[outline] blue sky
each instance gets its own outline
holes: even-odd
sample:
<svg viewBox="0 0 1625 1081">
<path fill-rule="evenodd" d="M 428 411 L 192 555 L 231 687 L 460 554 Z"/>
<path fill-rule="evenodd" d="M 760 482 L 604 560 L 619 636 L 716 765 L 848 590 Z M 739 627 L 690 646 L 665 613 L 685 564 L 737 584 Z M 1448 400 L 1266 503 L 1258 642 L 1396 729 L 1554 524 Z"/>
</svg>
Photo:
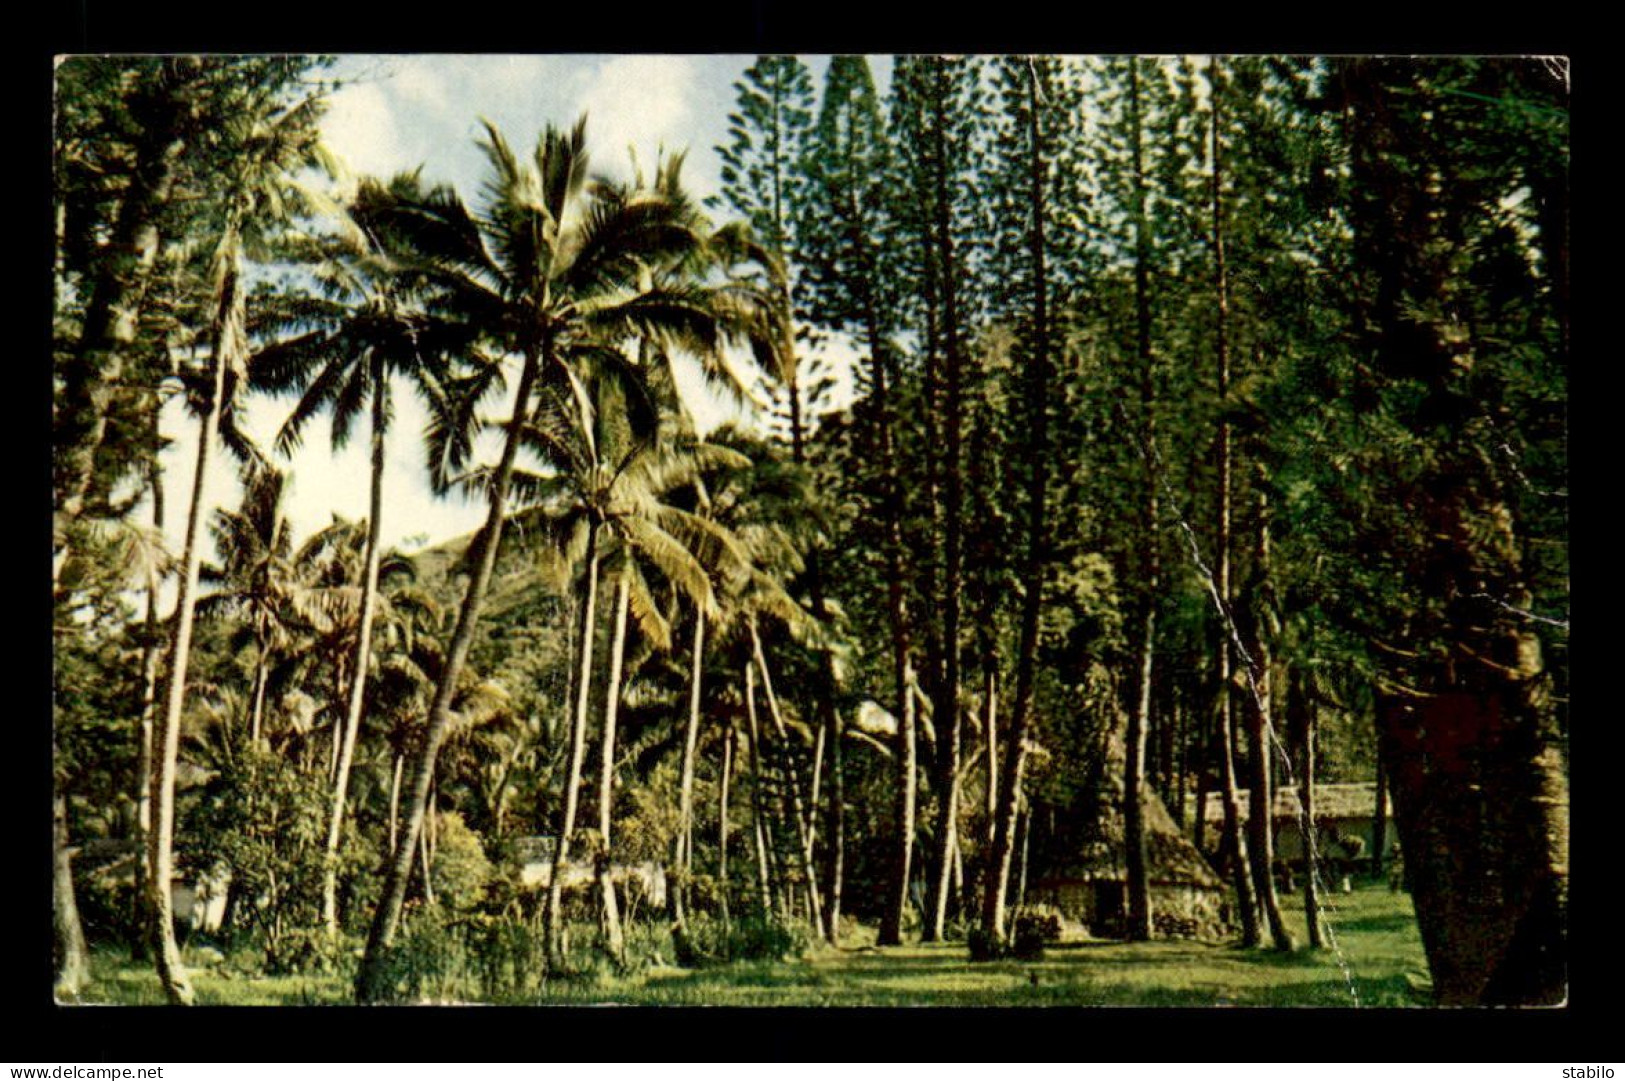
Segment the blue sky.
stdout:
<svg viewBox="0 0 1625 1081">
<path fill-rule="evenodd" d="M 472 203 L 477 203 L 485 160 L 477 146 L 484 118 L 494 123 L 517 149 L 527 150 L 547 124 L 568 125 L 586 113 L 589 150 L 595 171 L 626 175 L 634 147 L 641 161 L 651 163 L 659 151 L 688 150 L 684 177 L 699 196 L 718 193 L 719 164 L 714 148 L 727 139 L 727 115 L 736 107 L 733 85 L 756 58 L 748 55 L 434 55 L 342 56 L 333 74 L 343 81 L 324 122 L 324 139 L 352 175 L 387 175 L 421 166 L 426 181 L 451 183 Z M 418 437 L 425 417 L 421 407 L 403 387 L 396 397 L 396 419 L 388 447 L 383 534 L 386 545 L 421 537 L 433 544 L 476 529 L 484 518 L 481 505 L 455 497 L 436 499 L 427 489 Z M 357 520 L 367 515 L 367 468 L 364 437 L 336 456 L 330 449 L 325 424 L 319 420 L 294 458 L 281 461 L 294 475 L 287 510 L 299 539 L 328 524 L 334 513 Z M 163 459 L 171 506 L 182 507 L 190 490 L 195 458 L 195 425 L 176 407 L 165 415 L 165 432 L 175 440 Z M 260 399 L 253 400 L 245 417 L 251 434 L 268 447 L 293 401 Z M 204 496 L 209 507 L 232 506 L 240 496 L 230 463 L 216 455 Z M 705 395 L 695 382 L 688 387 L 690 408 L 703 427 L 725 420 L 733 410 Z M 177 551 L 182 540 L 183 515 L 171 511 L 166 531 Z M 818 87 L 828 58 L 806 57 Z M 889 74 L 889 59 L 874 59 L 878 82 Z"/>
</svg>

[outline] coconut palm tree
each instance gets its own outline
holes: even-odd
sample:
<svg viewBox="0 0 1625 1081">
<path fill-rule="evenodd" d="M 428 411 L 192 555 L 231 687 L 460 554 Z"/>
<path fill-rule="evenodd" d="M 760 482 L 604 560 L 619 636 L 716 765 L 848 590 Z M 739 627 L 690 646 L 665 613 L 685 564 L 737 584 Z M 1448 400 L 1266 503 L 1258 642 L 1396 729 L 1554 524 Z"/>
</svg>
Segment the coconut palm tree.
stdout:
<svg viewBox="0 0 1625 1081">
<path fill-rule="evenodd" d="M 300 634 L 318 633 L 330 627 L 348 599 L 343 591 L 317 585 L 311 575 L 317 550 L 326 543 L 320 536 L 296 551 L 290 524 L 282 512 L 287 475 L 252 462 L 243 472 L 243 500 L 239 510 L 217 510 L 211 530 L 220 562 L 202 567 L 199 576 L 217 587 L 197 600 L 197 617 L 239 619 L 242 634 L 253 647 L 254 662 L 246 730 L 251 744 L 264 744 L 264 719 L 273 663 L 278 655 L 291 653 Z"/>
<path fill-rule="evenodd" d="M 260 83 L 242 87 L 239 107 L 222 116 L 212 146 L 220 155 L 219 214 L 207 267 L 207 300 L 203 316 L 207 331 L 209 362 L 193 484 L 184 541 L 164 709 L 156 732 L 148 886 L 156 931 L 156 968 L 170 1003 L 188 1005 L 195 999 L 174 935 L 170 888 L 173 870 L 174 782 L 202 551 L 198 541 L 203 518 L 203 501 L 215 440 L 229 429 L 222 424 L 248 355 L 245 262 L 250 251 L 272 237 L 303 204 L 294 175 L 322 157 L 317 126 L 321 105 L 315 96 L 285 106 L 277 85 Z"/>
<path fill-rule="evenodd" d="M 517 157 L 499 131 L 488 123 L 482 145 L 489 167 L 483 208 L 476 216 L 449 189 L 436 189 L 420 200 L 400 200 L 389 219 L 420 258 L 433 262 L 437 315 L 467 321 L 483 330 L 482 348 L 470 350 L 461 375 L 446 380 L 435 394 L 436 418 L 429 433 L 432 478 L 442 491 L 460 482 L 483 493 L 488 504 L 487 520 L 475 543 L 473 569 L 414 766 L 403 842 L 386 870 L 384 891 L 357 980 L 357 999 L 372 1002 L 384 994 L 382 959 L 398 928 L 413 844 L 418 835 L 458 673 L 466 660 L 501 540 L 513 476 L 540 390 L 569 395 L 583 418 L 593 412 L 579 371 L 590 362 L 602 370 L 629 363 L 616 346 L 634 336 L 658 338 L 697 355 L 719 358 L 730 332 L 699 287 L 656 285 L 656 270 L 704 263 L 704 222 L 687 201 L 660 187 L 611 185 L 588 178 L 584 119 L 567 132 L 549 126 L 528 162 Z M 505 374 L 511 359 L 520 368 L 496 465 L 471 467 L 480 408 L 489 395 L 506 388 Z"/>
<path fill-rule="evenodd" d="M 655 598 L 651 575 L 668 583 L 702 615 L 715 607 L 707 564 L 738 555 L 732 538 L 701 515 L 683 508 L 670 497 L 691 490 L 705 470 L 749 464 L 741 455 L 694 440 L 651 429 L 649 390 L 640 377 L 647 368 L 617 364 L 595 371 L 585 368 L 583 384 L 593 411 L 585 417 L 560 387 L 543 388 L 527 436 L 535 454 L 555 470 L 550 476 L 518 475 L 515 483 L 535 502 L 525 518 L 536 520 L 566 568 L 582 567 L 578 674 L 565 789 L 564 818 L 555 854 L 547 908 L 548 939 L 555 961 L 560 939 L 561 870 L 572 842 L 585 741 L 593 658 L 597 579 L 605 562 L 617 583 L 600 780 L 598 876 L 607 946 L 617 959 L 622 952 L 617 908 L 608 866 L 614 737 L 629 612 L 634 613 L 643 635 L 659 649 L 670 647 L 670 625 Z"/>
<path fill-rule="evenodd" d="M 425 307 L 431 281 L 414 262 L 399 230 L 391 229 L 391 208 L 422 200 L 423 192 L 416 172 L 398 175 L 386 185 L 370 178 L 363 180 L 347 212 L 354 228 L 336 241 L 337 249 L 315 265 L 324 290 L 291 313 L 291 320 L 309 327 L 302 335 L 276 343 L 255 356 L 253 369 L 256 385 L 272 392 L 298 391 L 299 401 L 277 436 L 277 448 L 284 453 L 298 446 L 308 422 L 324 409 L 332 411 L 331 441 L 336 451 L 348 444 L 354 422 L 364 408 L 370 416 L 369 506 L 358 623 L 342 722 L 324 858 L 323 923 L 330 938 L 339 932 L 336 899 L 337 855 L 356 740 L 360 729 L 378 590 L 386 442 L 393 414 L 392 377 L 401 376 L 425 385 L 444 378 L 450 358 L 470 346 L 467 324 L 432 318 Z"/>
</svg>

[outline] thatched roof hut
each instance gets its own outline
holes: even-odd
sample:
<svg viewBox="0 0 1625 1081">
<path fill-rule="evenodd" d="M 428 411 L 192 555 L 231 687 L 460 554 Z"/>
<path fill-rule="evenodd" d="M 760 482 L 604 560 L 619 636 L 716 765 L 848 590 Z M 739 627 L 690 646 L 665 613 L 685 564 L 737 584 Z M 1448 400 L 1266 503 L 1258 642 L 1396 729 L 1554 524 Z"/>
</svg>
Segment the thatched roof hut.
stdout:
<svg viewBox="0 0 1625 1081">
<path fill-rule="evenodd" d="M 1029 900 L 1056 905 L 1066 917 L 1079 920 L 1097 935 L 1119 935 L 1126 910 L 1126 827 L 1123 811 L 1124 777 L 1127 755 L 1124 727 L 1119 723 L 1106 738 L 1095 786 L 1093 817 L 1082 844 L 1038 873 L 1028 892 Z M 1193 844 L 1184 837 L 1157 792 L 1145 788 L 1146 842 L 1154 924 L 1160 934 L 1209 937 L 1223 935 L 1229 920 L 1224 883 Z"/>
</svg>

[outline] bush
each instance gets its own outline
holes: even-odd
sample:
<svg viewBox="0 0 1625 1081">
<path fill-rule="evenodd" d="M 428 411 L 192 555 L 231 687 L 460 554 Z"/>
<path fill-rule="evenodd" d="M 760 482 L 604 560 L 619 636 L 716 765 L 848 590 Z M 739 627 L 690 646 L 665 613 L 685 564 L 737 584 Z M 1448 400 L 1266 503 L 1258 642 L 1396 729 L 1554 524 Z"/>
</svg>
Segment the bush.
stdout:
<svg viewBox="0 0 1625 1081">
<path fill-rule="evenodd" d="M 974 962 L 987 962 L 1005 959 L 1011 955 L 1010 947 L 987 933 L 979 926 L 972 926 L 967 930 L 966 940 L 970 960 Z"/>
<path fill-rule="evenodd" d="M 803 924 L 784 922 L 775 917 L 754 914 L 724 923 L 721 919 L 705 916 L 691 916 L 686 927 L 672 931 L 677 963 L 685 967 L 700 967 L 737 961 L 776 961 L 803 956 L 814 938 Z"/>
<path fill-rule="evenodd" d="M 493 869 L 479 836 L 466 826 L 460 812 L 441 812 L 437 818 L 433 865 L 433 883 L 436 901 L 456 912 L 467 912 L 480 903 L 493 876 Z"/>
</svg>

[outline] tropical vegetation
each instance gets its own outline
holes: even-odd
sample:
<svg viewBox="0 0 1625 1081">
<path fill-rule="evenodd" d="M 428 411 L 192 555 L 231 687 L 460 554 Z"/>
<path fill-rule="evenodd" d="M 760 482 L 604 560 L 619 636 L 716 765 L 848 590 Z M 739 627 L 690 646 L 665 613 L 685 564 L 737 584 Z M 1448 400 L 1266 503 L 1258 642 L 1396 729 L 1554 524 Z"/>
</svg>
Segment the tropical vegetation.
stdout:
<svg viewBox="0 0 1625 1081">
<path fill-rule="evenodd" d="M 297 980 L 321 1001 L 768 1001 L 748 987 L 795 987 L 806 1001 L 1554 1004 L 1568 992 L 1568 84 L 1563 63 L 1539 58 L 906 56 L 879 82 L 867 57 L 760 57 L 742 71 L 723 147 L 718 194 L 697 198 L 678 152 L 618 174 L 595 155 L 589 117 L 531 134 L 481 128 L 486 181 L 472 193 L 410 173 L 343 184 L 319 132 L 332 62 L 318 57 L 72 57 L 57 69 L 52 517 L 55 974 L 59 1001 L 213 1001 L 226 968 Z M 1122 909 L 1112 970 L 1186 975 L 1121 981 L 1092 966 L 1100 928 L 1040 901 L 1035 884 L 1092 835 L 1104 791 L 1120 792 Z M 287 458 L 322 417 L 335 452 L 364 435 L 367 514 L 298 537 L 286 517 Z M 438 493 L 484 509 L 474 535 L 388 548 L 386 479 L 405 395 L 428 409 L 411 466 Z M 1224 928 L 1196 944 L 1157 900 L 1158 823 L 1166 816 L 1224 879 Z M 1346 866 L 1315 848 L 1315 782 L 1376 782 L 1377 846 Z M 165 546 L 166 450 L 180 417 L 196 434 L 182 545 Z M 1301 791 L 1307 856 L 1293 875 L 1270 813 L 1279 786 Z M 744 419 L 709 429 L 692 410 L 693 373 Z M 277 402 L 287 419 L 264 447 L 240 423 L 249 400 Z M 239 477 L 236 505 L 210 504 L 223 450 Z M 943 979 L 887 984 L 888 963 Z"/>
</svg>

